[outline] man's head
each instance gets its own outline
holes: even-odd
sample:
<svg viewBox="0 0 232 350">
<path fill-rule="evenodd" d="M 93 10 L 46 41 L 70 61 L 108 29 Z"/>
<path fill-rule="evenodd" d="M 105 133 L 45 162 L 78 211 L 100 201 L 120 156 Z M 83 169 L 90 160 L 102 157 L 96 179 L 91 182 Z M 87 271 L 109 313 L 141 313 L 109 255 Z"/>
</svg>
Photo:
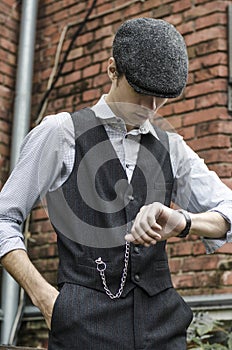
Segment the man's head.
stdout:
<svg viewBox="0 0 232 350">
<path fill-rule="evenodd" d="M 138 18 L 127 21 L 121 25 L 116 34 L 113 44 L 113 56 L 115 60 L 118 73 L 124 74 L 129 84 L 136 92 L 140 94 L 166 98 L 173 98 L 179 96 L 182 92 L 186 84 L 188 71 L 188 58 L 186 46 L 183 38 L 179 32 L 174 27 L 174 26 L 163 20 L 148 18 Z"/>
</svg>

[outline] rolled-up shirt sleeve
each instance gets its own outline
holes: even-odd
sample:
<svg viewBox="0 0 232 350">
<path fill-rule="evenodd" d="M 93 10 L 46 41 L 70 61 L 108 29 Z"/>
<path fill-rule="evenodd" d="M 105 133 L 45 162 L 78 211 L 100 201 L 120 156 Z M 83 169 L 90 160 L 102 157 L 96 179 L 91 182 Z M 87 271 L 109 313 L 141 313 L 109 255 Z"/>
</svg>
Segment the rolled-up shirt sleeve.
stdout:
<svg viewBox="0 0 232 350">
<path fill-rule="evenodd" d="M 47 191 L 51 190 L 60 185 L 67 175 L 68 167 L 64 157 L 68 157 L 67 150 L 71 148 L 69 144 L 70 136 L 73 132 L 70 126 L 71 119 L 69 114 L 64 112 L 59 114 L 47 117 L 25 137 L 21 149 L 19 159 L 16 165 L 4 186 L 0 194 L 0 258 L 9 252 L 16 249 L 22 249 L 26 250 L 22 230 L 22 225 L 29 213 L 38 202 L 46 195 Z"/>
<path fill-rule="evenodd" d="M 197 213 L 209 211 L 215 211 L 221 214 L 230 225 L 230 228 L 224 238 L 216 239 L 210 239 L 202 238 L 206 248 L 206 253 L 212 253 L 226 243 L 232 242 L 232 192 L 219 178 L 215 172 L 209 170 L 204 162 L 184 141 L 179 135 L 175 134 L 170 136 L 170 153 L 173 165 L 175 181 L 172 200 L 179 206 L 193 213 Z"/>
<path fill-rule="evenodd" d="M 231 243 L 232 241 L 232 200 L 224 200 L 223 202 L 214 208 L 209 211 L 214 211 L 220 213 L 230 225 L 230 229 L 229 230 L 224 238 L 216 239 L 209 239 L 203 238 L 203 241 L 205 245 L 207 254 L 208 253 L 212 253 L 216 250 L 218 249 L 226 243 Z"/>
</svg>

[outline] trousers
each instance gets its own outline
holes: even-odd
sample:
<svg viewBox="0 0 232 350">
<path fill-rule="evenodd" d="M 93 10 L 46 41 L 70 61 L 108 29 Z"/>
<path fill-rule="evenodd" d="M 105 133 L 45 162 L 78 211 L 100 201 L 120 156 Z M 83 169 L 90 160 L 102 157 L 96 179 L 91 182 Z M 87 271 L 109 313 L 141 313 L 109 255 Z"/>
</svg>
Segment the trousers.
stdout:
<svg viewBox="0 0 232 350">
<path fill-rule="evenodd" d="M 129 294 L 122 298 L 112 300 L 103 292 L 75 284 L 65 283 L 62 288 L 54 306 L 49 337 L 49 341 L 48 350 L 164 350 L 186 350 L 186 331 L 192 319 L 192 311 L 182 298 L 174 288 L 170 288 L 152 297 L 139 287 L 135 287 Z"/>
</svg>

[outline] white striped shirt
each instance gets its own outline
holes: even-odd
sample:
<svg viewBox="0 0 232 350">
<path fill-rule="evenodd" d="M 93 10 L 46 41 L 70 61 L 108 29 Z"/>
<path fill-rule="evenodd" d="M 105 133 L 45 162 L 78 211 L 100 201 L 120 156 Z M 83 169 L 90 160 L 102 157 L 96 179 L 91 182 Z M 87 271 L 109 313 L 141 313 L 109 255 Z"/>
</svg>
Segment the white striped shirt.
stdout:
<svg viewBox="0 0 232 350">
<path fill-rule="evenodd" d="M 63 112 L 58 114 L 48 116 L 26 136 L 22 146 L 18 163 L 0 193 L 0 258 L 11 250 L 20 249 L 26 249 L 21 231 L 21 225 L 31 210 L 41 198 L 45 197 L 47 192 L 59 188 L 69 176 L 73 167 L 75 152 L 74 130 L 72 121 L 69 113 Z M 181 207 L 195 213 L 209 210 L 218 211 L 230 224 L 232 221 L 232 191 L 222 183 L 216 174 L 208 169 L 203 161 L 187 146 L 182 137 L 173 132 L 168 132 L 171 162 L 174 178 L 174 187 L 172 201 Z M 104 95 L 92 109 L 98 117 L 102 119 L 105 129 L 121 163 L 125 170 L 130 181 L 135 166 L 140 145 L 141 134 L 151 133 L 154 137 L 159 138 L 148 119 L 140 128 L 127 132 L 125 123 L 121 118 L 117 118 L 105 102 Z M 232 233 L 231 228 L 224 239 L 203 239 L 207 252 L 211 253 L 227 242 L 232 242 Z"/>
</svg>

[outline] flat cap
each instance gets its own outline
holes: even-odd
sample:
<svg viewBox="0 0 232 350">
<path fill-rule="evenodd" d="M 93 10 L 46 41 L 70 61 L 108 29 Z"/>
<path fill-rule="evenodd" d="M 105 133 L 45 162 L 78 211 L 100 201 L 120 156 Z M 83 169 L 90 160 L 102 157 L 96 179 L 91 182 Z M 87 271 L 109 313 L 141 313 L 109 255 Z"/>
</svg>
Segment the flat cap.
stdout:
<svg viewBox="0 0 232 350">
<path fill-rule="evenodd" d="M 113 57 L 115 58 L 117 69 L 119 73 L 124 73 L 128 82 L 136 92 L 146 95 L 168 98 L 173 98 L 179 96 L 182 92 L 186 84 L 188 72 L 188 56 L 186 46 L 182 35 L 177 31 L 173 25 L 161 19 L 145 18 L 136 18 L 124 22 L 119 28 L 115 36 L 113 43 Z"/>
</svg>

